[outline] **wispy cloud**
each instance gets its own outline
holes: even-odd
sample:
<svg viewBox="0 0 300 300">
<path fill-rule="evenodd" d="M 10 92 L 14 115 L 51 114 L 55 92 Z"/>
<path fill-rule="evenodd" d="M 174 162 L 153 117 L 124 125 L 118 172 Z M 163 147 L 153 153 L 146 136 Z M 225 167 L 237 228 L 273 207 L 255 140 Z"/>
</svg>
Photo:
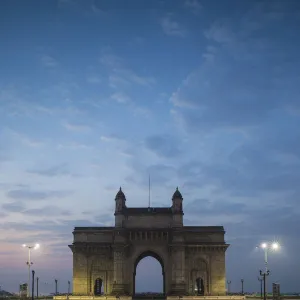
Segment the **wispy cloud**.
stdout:
<svg viewBox="0 0 300 300">
<path fill-rule="evenodd" d="M 108 67 L 109 67 L 109 76 L 108 74 L 110 86 L 116 89 L 128 86 L 131 84 L 135 84 L 143 86 L 152 86 L 156 81 L 154 77 L 138 74 L 133 70 L 127 67 L 125 61 L 121 58 L 117 56 L 110 54 L 105 53 L 100 58 L 100 63 Z"/>
<path fill-rule="evenodd" d="M 51 56 L 49 55 L 44 54 L 46 55 L 42 55 L 40 59 L 41 59 L 41 62 L 43 66 L 51 68 L 58 66 L 58 61 Z"/>
<path fill-rule="evenodd" d="M 27 209 L 22 212 L 26 215 L 33 216 L 69 216 L 71 215 L 70 211 L 61 209 L 60 207 L 52 205 L 48 205 L 40 208 L 37 208 Z"/>
<path fill-rule="evenodd" d="M 34 139 L 24 134 L 8 128 L 4 131 L 9 135 L 17 142 L 21 142 L 24 146 L 35 148 L 44 146 L 44 142 L 37 140 Z"/>
<path fill-rule="evenodd" d="M 68 191 L 61 191 L 47 190 L 43 191 L 27 189 L 18 189 L 14 190 L 11 190 L 7 192 L 7 196 L 10 198 L 17 200 L 33 200 L 31 201 L 39 200 L 43 200 L 53 198 L 61 198 L 66 196 L 70 194 L 70 192 Z"/>
<path fill-rule="evenodd" d="M 145 142 L 145 146 L 150 150 L 157 154 L 159 156 L 161 156 L 165 158 L 170 158 L 176 156 L 178 156 L 181 152 L 176 138 L 168 134 L 163 134 L 159 135 L 156 135 L 146 138 Z"/>
<path fill-rule="evenodd" d="M 131 98 L 125 94 L 120 92 L 119 93 L 115 93 L 111 95 L 111 99 L 116 101 L 116 102 L 124 104 L 127 103 L 131 102 Z"/>
<path fill-rule="evenodd" d="M 24 203 L 23 202 L 15 201 L 13 202 L 5 203 L 2 205 L 2 209 L 8 212 L 20 212 L 24 211 L 26 207 Z"/>
<path fill-rule="evenodd" d="M 89 76 L 88 76 L 86 80 L 87 80 L 88 83 L 94 84 L 98 84 L 102 82 L 101 78 L 99 76 L 95 75 L 91 75 Z"/>
<path fill-rule="evenodd" d="M 88 150 L 93 149 L 93 146 L 91 145 L 84 144 L 75 142 L 71 142 L 69 143 L 60 143 L 57 145 L 57 149 L 60 150 L 64 149 L 71 150 Z"/>
<path fill-rule="evenodd" d="M 71 174 L 69 167 L 67 163 L 61 163 L 63 164 L 56 165 L 49 168 L 44 168 L 28 170 L 29 173 L 35 174 L 43 176 L 53 177 L 58 176 L 67 175 Z"/>
<path fill-rule="evenodd" d="M 127 69 L 117 69 L 119 70 L 114 70 L 116 74 L 117 74 L 123 77 L 124 78 L 126 78 L 132 82 L 142 86 L 150 86 L 154 84 L 155 84 L 156 80 L 152 77 L 147 77 L 136 74 L 134 71 Z"/>
<path fill-rule="evenodd" d="M 194 14 L 198 15 L 200 11 L 201 11 L 203 7 L 199 0 L 185 0 L 184 5 L 187 8 L 191 10 Z"/>
<path fill-rule="evenodd" d="M 87 125 L 83 124 L 76 124 L 68 122 L 63 122 L 63 125 L 67 130 L 80 133 L 85 132 L 89 132 L 91 129 L 91 127 Z"/>
<path fill-rule="evenodd" d="M 104 142 L 121 142 L 126 141 L 123 138 L 117 135 L 112 134 L 110 135 L 104 135 L 100 137 L 100 140 Z"/>
<path fill-rule="evenodd" d="M 107 53 L 105 53 L 101 55 L 99 60 L 101 64 L 102 64 L 108 67 L 114 68 L 118 68 L 123 66 L 124 64 L 124 60 L 121 58 L 115 55 Z"/>
<path fill-rule="evenodd" d="M 171 36 L 185 37 L 187 34 L 186 30 L 177 22 L 171 19 L 173 18 L 172 14 L 168 14 L 168 15 L 161 19 L 161 26 L 164 33 L 165 34 Z"/>
</svg>

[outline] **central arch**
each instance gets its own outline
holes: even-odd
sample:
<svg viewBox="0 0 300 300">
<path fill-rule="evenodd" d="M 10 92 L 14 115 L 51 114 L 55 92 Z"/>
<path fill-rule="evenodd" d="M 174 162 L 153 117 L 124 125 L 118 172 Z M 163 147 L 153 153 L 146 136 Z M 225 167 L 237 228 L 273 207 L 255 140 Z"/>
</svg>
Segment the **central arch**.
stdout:
<svg viewBox="0 0 300 300">
<path fill-rule="evenodd" d="M 165 268 L 163 260 L 158 254 L 153 251 L 152 251 L 148 250 L 150 251 L 145 251 L 140 254 L 136 259 L 134 262 L 133 271 L 133 282 L 132 280 L 133 287 L 133 291 L 132 289 L 133 297 L 136 293 L 135 289 L 136 281 L 136 271 L 138 263 L 143 259 L 147 257 L 152 257 L 156 259 L 160 264 L 162 268 L 163 282 L 163 293 L 165 296 L 166 292 L 166 287 L 165 272 Z"/>
</svg>

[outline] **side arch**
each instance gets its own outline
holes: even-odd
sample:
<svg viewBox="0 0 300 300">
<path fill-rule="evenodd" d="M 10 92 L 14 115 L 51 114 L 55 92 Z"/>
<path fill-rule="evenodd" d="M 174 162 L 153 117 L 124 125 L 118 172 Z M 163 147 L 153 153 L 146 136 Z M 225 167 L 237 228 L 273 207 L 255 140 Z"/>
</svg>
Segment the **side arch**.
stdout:
<svg viewBox="0 0 300 300">
<path fill-rule="evenodd" d="M 207 260 L 201 257 L 195 257 L 192 261 L 192 263 L 189 274 L 189 293 L 193 295 L 195 295 L 195 287 L 196 283 L 199 278 L 202 280 L 202 283 L 204 291 L 204 295 L 208 295 L 210 292 L 210 279 L 209 268 L 209 264 Z"/>
<path fill-rule="evenodd" d="M 111 261 L 107 259 L 107 257 L 99 255 L 94 255 L 89 257 L 88 279 L 88 294 L 91 295 L 95 295 L 95 284 L 97 279 L 101 279 L 102 283 L 101 290 L 101 294 L 107 294 L 111 292 L 111 287 L 110 278 L 111 280 L 113 270 L 111 266 L 112 262 Z"/>
<path fill-rule="evenodd" d="M 151 250 L 144 250 L 146 251 L 141 251 L 138 256 L 134 258 L 133 270 L 132 289 L 132 294 L 135 295 L 135 289 L 136 273 L 136 269 L 139 262 L 143 259 L 150 256 L 151 257 L 155 258 L 160 264 L 162 268 L 163 282 L 163 293 L 165 296 L 166 292 L 166 287 L 165 268 L 165 263 L 161 256 L 155 251 Z"/>
</svg>

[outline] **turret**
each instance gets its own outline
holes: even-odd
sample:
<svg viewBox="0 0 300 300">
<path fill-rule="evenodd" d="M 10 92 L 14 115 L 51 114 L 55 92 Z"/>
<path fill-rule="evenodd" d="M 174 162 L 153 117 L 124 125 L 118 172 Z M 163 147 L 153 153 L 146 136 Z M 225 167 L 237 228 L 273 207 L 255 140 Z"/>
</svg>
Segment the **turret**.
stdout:
<svg viewBox="0 0 300 300">
<path fill-rule="evenodd" d="M 182 195 L 178 189 L 178 187 L 177 186 L 176 190 L 173 195 L 172 200 L 172 204 L 173 222 L 173 226 L 178 227 L 184 226 L 183 225 L 183 215 L 184 215 L 182 207 L 183 198 Z"/>
<path fill-rule="evenodd" d="M 115 226 L 118 227 L 122 227 L 124 218 L 124 210 L 126 207 L 126 199 L 125 195 L 120 186 L 120 188 L 115 198 Z"/>
</svg>

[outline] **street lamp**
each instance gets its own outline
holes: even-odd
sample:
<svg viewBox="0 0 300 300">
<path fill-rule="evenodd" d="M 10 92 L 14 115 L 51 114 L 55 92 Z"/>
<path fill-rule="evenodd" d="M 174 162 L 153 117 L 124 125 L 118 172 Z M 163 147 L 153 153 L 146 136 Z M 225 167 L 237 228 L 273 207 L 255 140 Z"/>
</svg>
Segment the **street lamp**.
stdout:
<svg viewBox="0 0 300 300">
<path fill-rule="evenodd" d="M 231 280 L 227 280 L 228 290 L 228 294 L 230 294 L 230 290 Z"/>
<path fill-rule="evenodd" d="M 32 245 L 28 245 L 25 244 L 21 245 L 25 248 L 28 248 L 28 261 L 26 263 L 28 266 L 28 278 L 27 295 L 28 299 L 30 296 L 30 281 L 31 275 L 30 271 L 31 265 L 34 263 L 32 262 L 31 261 L 31 250 L 33 249 L 37 249 L 41 246 L 38 244 Z"/>
<path fill-rule="evenodd" d="M 244 279 L 241 279 L 242 291 L 242 295 L 244 295 Z"/>
<path fill-rule="evenodd" d="M 264 255 L 265 269 L 266 273 L 268 270 L 268 252 L 271 250 L 275 251 L 279 249 L 280 245 L 278 244 L 280 243 L 274 242 L 270 244 L 265 242 L 263 243 L 259 246 L 256 248 L 260 248 L 264 250 Z"/>
<path fill-rule="evenodd" d="M 265 271 L 260 270 L 260 275 L 263 279 L 264 287 L 264 300 L 266 300 L 266 293 L 267 289 L 266 282 L 266 278 L 270 273 L 269 269 L 268 268 L 268 252 L 272 250 L 274 251 L 278 250 L 280 246 L 279 245 L 277 242 L 269 243 L 264 242 L 258 247 L 256 248 L 262 248 L 264 251 L 264 257 L 265 267 Z"/>
<path fill-rule="evenodd" d="M 58 281 L 59 280 L 55 279 L 55 295 L 58 295 L 58 291 L 57 284 L 58 286 Z"/>
<path fill-rule="evenodd" d="M 270 272 L 268 269 L 266 272 L 263 272 L 261 269 L 260 271 L 260 276 L 262 276 L 264 285 L 264 300 L 265 300 L 267 299 L 266 294 L 266 277 L 269 276 Z"/>
<path fill-rule="evenodd" d="M 262 277 L 258 277 L 258 281 L 260 282 L 260 297 L 262 300 L 262 294 L 263 294 L 262 290 L 263 278 Z"/>
</svg>

